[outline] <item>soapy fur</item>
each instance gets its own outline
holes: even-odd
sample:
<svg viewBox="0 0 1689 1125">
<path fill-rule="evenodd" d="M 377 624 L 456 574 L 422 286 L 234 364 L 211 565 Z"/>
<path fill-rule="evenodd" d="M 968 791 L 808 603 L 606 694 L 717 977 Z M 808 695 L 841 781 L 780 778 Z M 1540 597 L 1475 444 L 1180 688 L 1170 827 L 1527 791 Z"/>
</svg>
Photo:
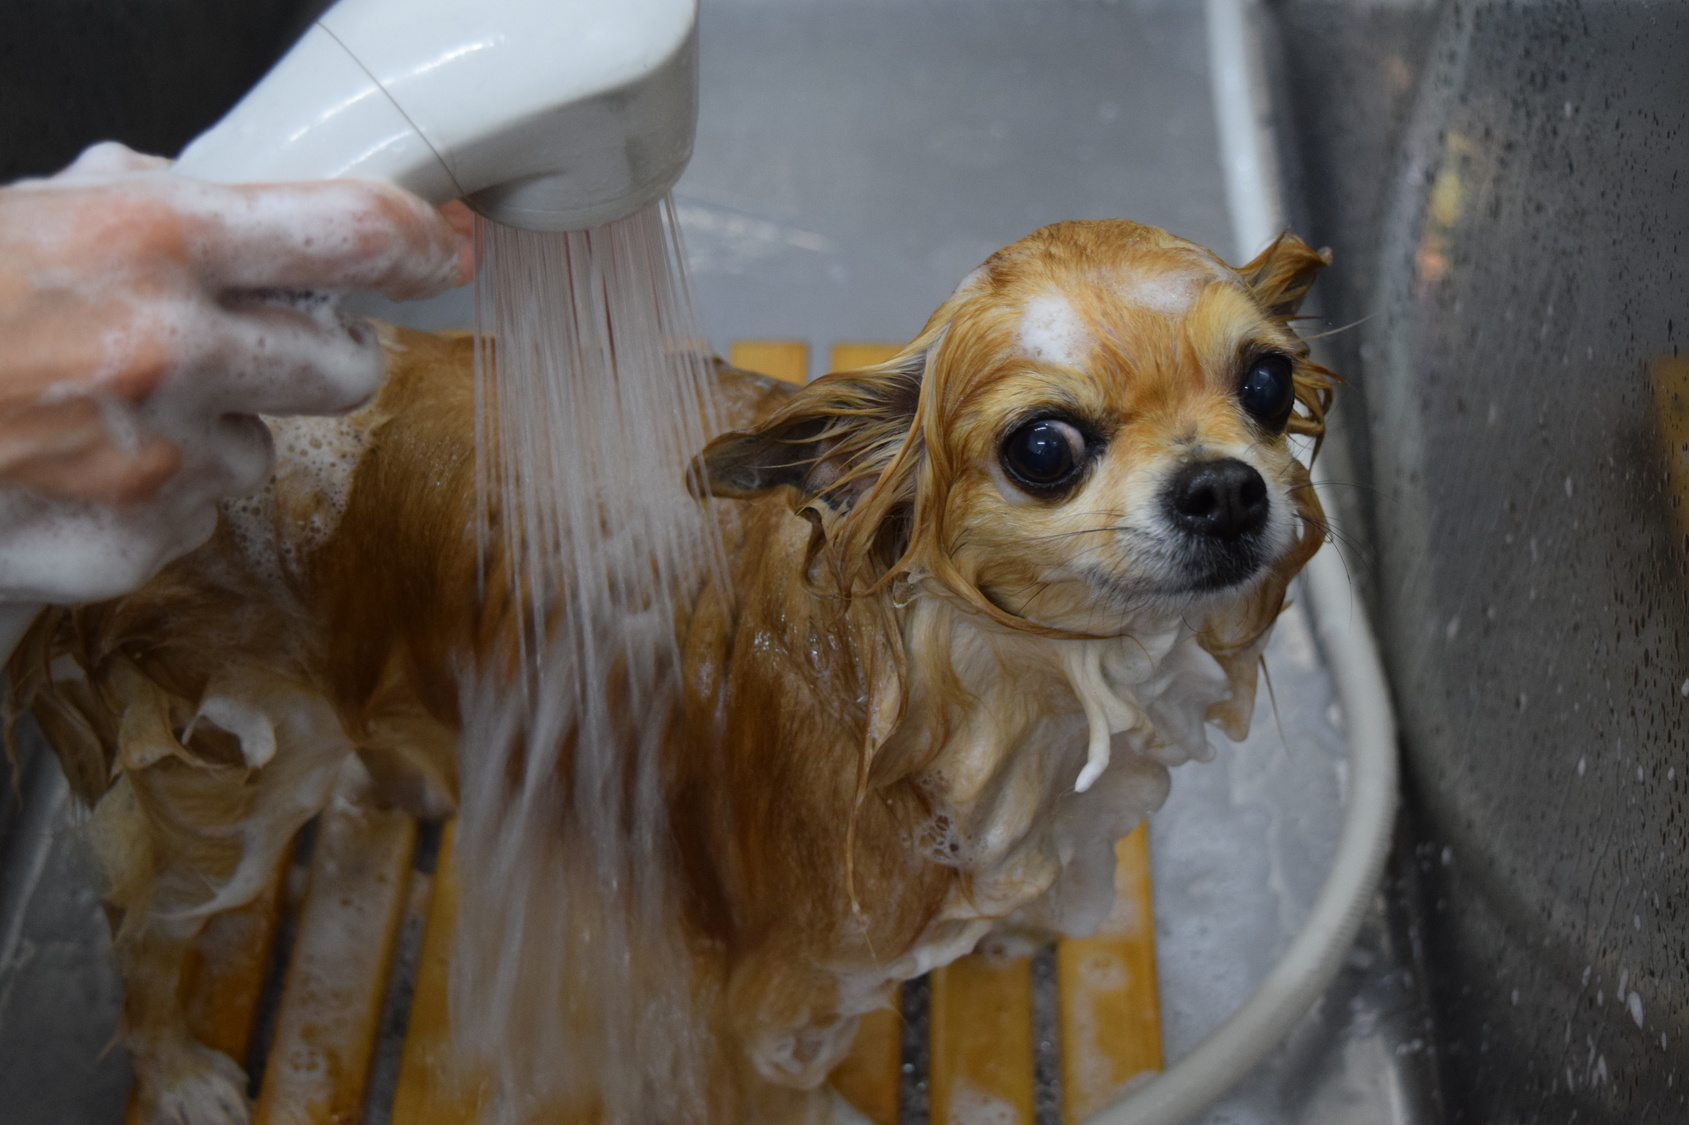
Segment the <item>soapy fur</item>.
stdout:
<svg viewBox="0 0 1689 1125">
<path fill-rule="evenodd" d="M 722 410 L 731 430 L 700 455 L 691 484 L 720 498 L 713 506 L 730 558 L 730 583 L 699 579 L 679 621 L 685 691 L 665 723 L 665 799 L 686 895 L 676 921 L 692 953 L 694 1019 L 708 1034 L 708 1092 L 695 1121 L 792 1123 L 832 1112 L 823 1081 L 848 1048 L 861 1013 L 885 1005 L 898 984 L 1002 934 L 1087 933 L 1107 915 L 1113 893 L 1113 845 L 1166 795 L 1170 766 L 1209 756 L 1208 724 L 1237 739 L 1248 730 L 1258 663 L 1289 581 L 1323 540 L 1318 504 L 1282 433 L 1247 416 L 1236 398 L 1243 367 L 1262 347 L 1293 357 L 1297 407 L 1285 431 L 1318 438 L 1332 381 L 1288 328 L 1298 301 L 1326 260 L 1289 235 L 1235 272 L 1199 246 L 1126 221 L 1064 223 L 1037 232 L 993 256 L 936 311 L 922 333 L 887 364 L 830 375 L 800 390 L 721 366 Z M 356 753 L 394 800 L 437 813 L 455 794 L 464 669 L 510 665 L 515 593 L 478 565 L 474 524 L 470 341 L 396 332 L 389 336 L 387 387 L 316 447 L 300 435 L 278 442 L 281 466 L 261 502 L 228 509 L 211 540 L 134 596 L 43 616 L 11 663 L 15 699 L 41 720 L 80 796 L 92 804 L 128 995 L 124 1041 L 131 1047 L 144 1111 L 163 1121 L 174 1107 L 213 1104 L 222 1062 L 184 1037 L 174 996 L 185 943 L 206 915 L 250 898 L 296 828 L 328 799 L 338 765 Z M 1224 588 L 1198 588 L 1163 509 L 1168 482 L 1181 465 L 1230 456 L 1263 477 L 1269 505 L 1258 566 Z M 1082 481 L 1061 496 L 1027 494 L 1004 472 L 999 456 L 1006 434 L 1053 404 L 1093 425 L 1100 439 Z M 1027 310 L 1060 295 L 1061 347 L 1023 347 Z M 589 1104 L 549 1108 L 563 1121 L 596 1119 Z M 1178 300 L 1141 299 L 1161 277 L 1179 289 Z M 198 1125 L 227 1117 L 189 1107 L 183 1119 Z"/>
<path fill-rule="evenodd" d="M 367 400 L 380 384 L 384 359 L 373 329 L 339 313 L 338 292 L 367 287 L 400 299 L 437 293 L 464 280 L 464 258 L 454 231 L 429 205 L 391 186 L 345 181 L 298 185 L 224 186 L 177 175 L 168 162 L 103 143 L 56 176 L 0 188 L 0 387 L 0 599 L 30 602 L 96 600 L 135 589 L 168 560 L 204 542 L 216 525 L 218 500 L 255 493 L 270 474 L 272 443 L 257 414 L 339 414 Z"/>
</svg>

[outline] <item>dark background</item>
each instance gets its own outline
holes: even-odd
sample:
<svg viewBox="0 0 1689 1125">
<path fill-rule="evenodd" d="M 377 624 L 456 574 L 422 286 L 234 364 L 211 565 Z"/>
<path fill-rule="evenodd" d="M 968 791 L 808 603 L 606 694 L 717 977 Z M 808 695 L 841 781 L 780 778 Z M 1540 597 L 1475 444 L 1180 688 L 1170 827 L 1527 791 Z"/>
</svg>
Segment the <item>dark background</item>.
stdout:
<svg viewBox="0 0 1689 1125">
<path fill-rule="evenodd" d="M 230 107 L 327 5 L 326 0 L 7 0 L 0 4 L 0 182 L 55 172 L 95 140 L 119 140 L 142 152 L 171 156 Z"/>
</svg>

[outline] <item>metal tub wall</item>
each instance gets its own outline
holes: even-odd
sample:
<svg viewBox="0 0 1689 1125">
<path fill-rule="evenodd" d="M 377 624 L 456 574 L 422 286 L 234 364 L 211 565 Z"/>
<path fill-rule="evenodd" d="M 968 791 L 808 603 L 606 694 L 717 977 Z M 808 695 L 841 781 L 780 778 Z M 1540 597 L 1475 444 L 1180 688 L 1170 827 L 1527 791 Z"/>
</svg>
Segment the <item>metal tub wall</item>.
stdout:
<svg viewBox="0 0 1689 1125">
<path fill-rule="evenodd" d="M 1298 170 L 1305 233 L 1334 247 L 1339 264 L 1323 297 L 1329 320 L 1362 323 L 1325 343 L 1354 385 L 1348 428 L 1360 449 L 1350 499 L 1370 530 L 1377 611 L 1400 704 L 1406 759 L 1408 845 L 1397 859 L 1419 891 L 1414 929 L 1428 967 L 1442 1089 L 1451 1122 L 1688 1121 L 1684 1083 L 1689 1077 L 1689 857 L 1683 845 L 1689 810 L 1689 648 L 1685 604 L 1689 565 L 1689 6 L 1635 2 L 1341 4 L 1285 0 L 1270 7 L 1289 163 Z"/>
</svg>

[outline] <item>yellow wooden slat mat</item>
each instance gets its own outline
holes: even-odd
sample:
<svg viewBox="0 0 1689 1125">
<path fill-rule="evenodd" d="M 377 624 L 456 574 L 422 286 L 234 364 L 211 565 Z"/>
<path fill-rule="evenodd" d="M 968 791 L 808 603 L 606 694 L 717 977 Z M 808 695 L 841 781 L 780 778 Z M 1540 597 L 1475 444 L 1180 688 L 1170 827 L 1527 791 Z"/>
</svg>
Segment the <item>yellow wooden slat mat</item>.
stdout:
<svg viewBox="0 0 1689 1125">
<path fill-rule="evenodd" d="M 808 347 L 800 341 L 750 340 L 734 342 L 729 348 L 729 361 L 732 365 L 799 385 L 808 381 Z M 872 366 L 889 359 L 901 349 L 901 345 L 873 342 L 838 342 L 833 345 L 829 357 L 829 371 L 847 371 Z"/>
<path fill-rule="evenodd" d="M 1134 1077 L 1163 1066 L 1159 1001 L 1156 973 L 1147 825 L 1141 825 L 1117 845 L 1116 903 L 1109 917 L 1091 938 L 1059 940 L 1056 951 L 1062 1111 L 1064 1123 L 1081 1123 L 1116 1099 Z"/>
<path fill-rule="evenodd" d="M 1055 951 L 1062 1121 L 1076 1125 L 1108 1106 L 1138 1075 L 1163 1067 L 1146 828 L 1141 826 L 1117 845 L 1116 904 L 1110 916 L 1091 938 L 1058 940 Z M 932 973 L 929 1070 L 932 1125 L 971 1125 L 975 1122 L 1034 1122 L 1033 994 L 1029 960 L 1022 958 L 1004 965 L 975 954 Z"/>
<path fill-rule="evenodd" d="M 475 1125 L 477 1097 L 470 1081 L 454 1066 L 450 1046 L 448 999 L 449 966 L 459 888 L 454 867 L 455 822 L 445 825 L 436 863 L 433 886 L 391 1118 L 392 1125 Z"/>
<path fill-rule="evenodd" d="M 734 366 L 802 386 L 808 378 L 808 345 L 800 341 L 751 340 L 733 342 L 729 352 L 729 362 Z"/>
<path fill-rule="evenodd" d="M 211 919 L 196 942 L 184 972 L 183 993 L 190 1028 L 202 1042 L 238 1061 L 244 1059 L 273 952 L 289 861 L 284 860 L 259 896 L 246 906 Z"/>
<path fill-rule="evenodd" d="M 447 986 L 458 889 L 454 865 L 455 824 L 448 823 L 443 832 L 392 1112 L 392 1125 L 474 1125 L 476 1098 L 473 1079 L 456 1071 L 450 1049 Z M 882 1010 L 865 1015 L 850 1055 L 831 1076 L 834 1086 L 876 1125 L 896 1125 L 902 1022 L 896 1010 Z"/>
<path fill-rule="evenodd" d="M 417 826 L 401 813 L 339 802 L 323 815 L 255 1119 L 258 1124 L 359 1121 L 399 924 L 405 907 Z M 1096 936 L 1058 942 L 1055 955 L 1063 1121 L 1076 1124 L 1105 1106 L 1135 1077 L 1162 1065 L 1147 838 L 1142 827 L 1118 845 L 1117 907 Z M 1024 959 L 1002 965 L 971 956 L 931 975 L 929 1087 L 932 1125 L 1034 1121 L 1033 1002 L 1030 964 Z M 448 1046 L 447 977 L 457 898 L 453 864 L 453 825 L 446 825 L 430 889 L 424 933 L 392 1109 L 392 1125 L 473 1125 L 476 1098 L 472 1082 L 454 1072 Z M 280 875 L 253 905 L 211 922 L 183 988 L 192 1026 L 201 1039 L 242 1060 L 283 906 Z M 835 1087 L 876 1125 L 897 1125 L 903 1022 L 895 1007 L 865 1017 L 850 1055 L 831 1077 Z M 736 365 L 801 385 L 808 375 L 808 347 L 799 341 L 747 341 L 733 344 L 729 359 Z M 880 363 L 898 351 L 895 345 L 845 342 L 831 348 L 829 370 L 851 370 Z"/>
<path fill-rule="evenodd" d="M 930 1120 L 934 1125 L 1030 1125 L 1035 1122 L 1032 976 L 1030 958 L 1022 957 L 1000 964 L 980 955 L 969 955 L 931 973 L 929 1014 L 930 1040 L 929 1082 Z"/>
<path fill-rule="evenodd" d="M 285 856 L 265 887 L 251 903 L 210 919 L 196 940 L 184 966 L 180 990 L 190 1032 L 202 1042 L 240 1063 L 245 1059 L 253 1026 L 274 950 L 274 943 L 283 910 L 289 859 Z M 138 1105 L 132 1093 L 125 1116 L 126 1125 L 142 1125 Z"/>
<path fill-rule="evenodd" d="M 830 354 L 830 371 L 849 371 L 876 365 L 890 359 L 901 350 L 902 345 L 859 342 L 839 342 L 834 345 Z"/>
<path fill-rule="evenodd" d="M 871 1012 L 863 1016 L 849 1055 L 834 1069 L 828 1079 L 832 1087 L 875 1125 L 897 1125 L 903 1024 L 894 995 L 892 1008 Z"/>
<path fill-rule="evenodd" d="M 391 957 L 405 903 L 417 828 L 410 816 L 339 796 L 321 816 L 312 855 L 308 887 L 283 988 L 275 1032 L 254 1113 L 254 1125 L 335 1125 L 362 1120 L 365 1090 L 378 1031 Z"/>
</svg>

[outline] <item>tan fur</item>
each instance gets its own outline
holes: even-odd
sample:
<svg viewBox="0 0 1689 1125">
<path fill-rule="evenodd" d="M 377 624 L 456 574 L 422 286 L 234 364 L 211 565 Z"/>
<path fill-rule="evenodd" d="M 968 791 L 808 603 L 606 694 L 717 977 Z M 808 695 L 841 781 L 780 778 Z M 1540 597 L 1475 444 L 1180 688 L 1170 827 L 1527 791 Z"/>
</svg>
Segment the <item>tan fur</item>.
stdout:
<svg viewBox="0 0 1689 1125">
<path fill-rule="evenodd" d="M 827 377 L 795 393 L 754 375 L 720 368 L 730 426 L 700 457 L 692 485 L 742 502 L 716 504 L 731 562 L 731 590 L 707 584 L 680 624 L 686 692 L 666 753 L 669 813 L 684 866 L 688 929 L 720 1042 L 713 1110 L 720 1121 L 796 1120 L 813 1090 L 848 1046 L 857 1014 L 883 1003 L 896 982 L 967 951 L 994 927 L 1084 930 L 1106 910 L 1114 840 L 1161 801 L 1168 766 L 1200 753 L 1200 735 L 1174 729 L 1183 667 L 1214 656 L 1216 689 L 1191 704 L 1235 738 L 1247 730 L 1259 657 L 1289 581 L 1323 539 L 1317 502 L 1283 436 L 1261 431 L 1236 404 L 1241 355 L 1267 345 L 1296 357 L 1297 433 L 1319 437 L 1332 377 L 1309 361 L 1287 323 L 1324 258 L 1288 235 L 1238 272 L 1195 245 L 1135 223 L 1097 222 L 1049 226 L 991 257 L 891 362 Z M 426 813 L 453 799 L 460 671 L 469 655 L 485 665 L 515 606 L 496 583 L 477 600 L 469 341 L 395 332 L 387 387 L 355 420 L 366 440 L 343 515 L 320 544 L 306 535 L 316 501 L 285 460 L 267 499 L 130 598 L 44 615 L 11 663 L 16 702 L 36 714 L 94 815 L 127 987 L 124 1039 L 135 1053 L 144 1107 L 154 1112 L 210 1065 L 186 1034 L 173 994 L 183 947 L 207 912 L 248 899 L 299 825 L 323 804 L 337 763 L 356 749 L 394 798 Z M 1224 454 L 1250 458 L 1282 507 L 1274 557 L 1244 586 L 1205 595 L 1138 589 L 1112 532 L 1184 460 Z M 1109 439 L 1079 494 L 1061 502 L 1016 495 L 996 459 L 1007 426 L 1052 402 L 1099 420 Z M 1170 669 L 1171 685 L 1116 737 L 1116 757 L 1091 793 L 1072 792 L 1088 730 L 1074 678 L 1098 666 L 1119 681 L 1140 650 L 1146 673 Z M 1076 363 L 1031 358 L 1017 336 L 1028 303 L 1055 292 L 1082 328 Z M 234 700 L 275 729 L 274 756 L 257 763 L 251 723 L 212 721 L 207 698 Z"/>
</svg>

